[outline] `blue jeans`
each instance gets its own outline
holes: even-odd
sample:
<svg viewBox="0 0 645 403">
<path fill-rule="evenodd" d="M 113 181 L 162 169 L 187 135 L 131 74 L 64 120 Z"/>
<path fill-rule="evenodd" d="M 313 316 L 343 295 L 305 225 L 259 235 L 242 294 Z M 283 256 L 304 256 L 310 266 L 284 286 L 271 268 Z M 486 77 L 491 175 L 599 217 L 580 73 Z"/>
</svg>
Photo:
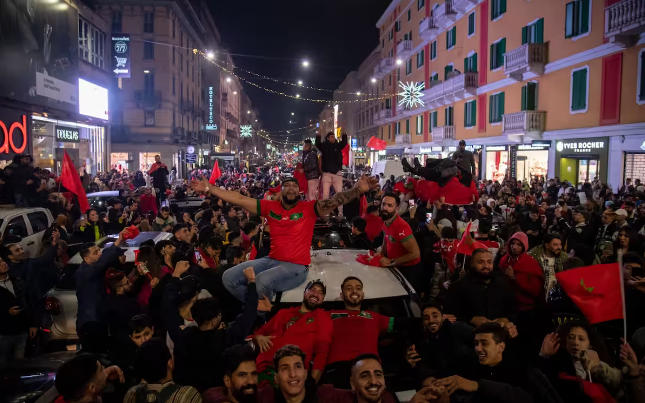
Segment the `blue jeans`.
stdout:
<svg viewBox="0 0 645 403">
<path fill-rule="evenodd" d="M 8 368 L 10 363 L 17 359 L 24 357 L 25 348 L 26 346 L 27 334 L 10 335 L 0 335 L 0 371 Z"/>
<path fill-rule="evenodd" d="M 247 281 L 243 274 L 243 270 L 249 267 L 253 267 L 256 275 L 256 287 L 259 298 L 266 297 L 272 300 L 276 293 L 296 288 L 306 280 L 308 273 L 308 267 L 306 266 L 275 260 L 268 257 L 265 257 L 260 259 L 244 262 L 225 271 L 222 278 L 224 286 L 234 297 L 243 302 L 245 301 Z"/>
</svg>

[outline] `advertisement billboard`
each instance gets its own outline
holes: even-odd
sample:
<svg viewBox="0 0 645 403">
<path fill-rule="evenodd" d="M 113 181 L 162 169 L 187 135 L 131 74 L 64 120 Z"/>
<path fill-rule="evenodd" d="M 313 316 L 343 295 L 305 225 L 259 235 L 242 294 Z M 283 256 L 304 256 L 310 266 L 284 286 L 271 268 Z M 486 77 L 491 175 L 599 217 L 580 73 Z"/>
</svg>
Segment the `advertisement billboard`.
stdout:
<svg viewBox="0 0 645 403">
<path fill-rule="evenodd" d="M 23 2 L 1 1 L 0 6 L 0 14 L 2 18 L 0 25 L 0 68 L 2 75 L 0 82 L 0 96 L 28 103 L 74 112 L 78 112 L 78 11 L 65 2 Z"/>
<path fill-rule="evenodd" d="M 29 151 L 28 144 L 28 112 L 7 108 L 0 108 L 0 160 L 11 160 L 15 154 L 25 153 Z"/>
<path fill-rule="evenodd" d="M 108 91 L 107 89 L 85 80 L 79 78 L 79 112 L 80 114 L 105 120 L 109 120 L 108 111 Z"/>
<path fill-rule="evenodd" d="M 131 73 L 130 68 L 131 64 L 130 55 L 130 35 L 119 33 L 111 36 L 111 48 L 112 52 L 111 67 L 115 77 L 120 78 L 131 78 Z"/>
</svg>

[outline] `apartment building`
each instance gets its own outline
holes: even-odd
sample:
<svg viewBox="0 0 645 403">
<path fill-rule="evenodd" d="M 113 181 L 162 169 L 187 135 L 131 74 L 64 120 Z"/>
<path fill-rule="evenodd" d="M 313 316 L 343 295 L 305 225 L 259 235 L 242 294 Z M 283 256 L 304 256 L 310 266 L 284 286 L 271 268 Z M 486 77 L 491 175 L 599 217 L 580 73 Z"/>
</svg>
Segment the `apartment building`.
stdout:
<svg viewBox="0 0 645 403">
<path fill-rule="evenodd" d="M 599 177 L 616 188 L 627 178 L 645 177 L 645 10 L 642 0 L 508 1 L 504 0 L 394 0 L 377 23 L 380 34 L 380 60 L 373 72 L 381 93 L 397 94 L 412 83 L 424 87 L 418 102 L 404 103 L 400 95 L 379 101 L 377 119 L 379 137 L 389 143 L 385 158 L 397 159 L 405 155 L 422 159 L 447 157 L 462 138 L 477 155 L 478 176 L 483 179 L 499 180 L 505 177 L 524 179 L 538 175 L 557 176 L 575 183 Z"/>
<path fill-rule="evenodd" d="M 378 151 L 371 152 L 366 146 L 371 137 L 377 137 L 379 134 L 379 129 L 376 123 L 376 118 L 379 106 L 379 102 L 378 97 L 382 94 L 379 90 L 379 82 L 373 76 L 374 70 L 380 62 L 381 58 L 380 48 L 377 48 L 362 62 L 357 71 L 357 78 L 361 94 L 361 99 L 363 102 L 358 103 L 355 119 L 356 125 L 356 145 L 352 147 L 353 154 L 355 163 L 369 165 L 374 161 L 378 161 Z"/>
</svg>

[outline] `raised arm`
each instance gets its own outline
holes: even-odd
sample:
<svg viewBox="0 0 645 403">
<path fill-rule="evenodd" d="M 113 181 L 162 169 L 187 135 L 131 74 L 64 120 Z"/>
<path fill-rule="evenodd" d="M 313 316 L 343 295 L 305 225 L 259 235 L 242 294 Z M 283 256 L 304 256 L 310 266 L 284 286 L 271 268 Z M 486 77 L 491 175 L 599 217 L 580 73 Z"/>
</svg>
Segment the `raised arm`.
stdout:
<svg viewBox="0 0 645 403">
<path fill-rule="evenodd" d="M 359 180 L 354 188 L 347 191 L 338 193 L 329 199 L 316 201 L 316 210 L 319 216 L 323 216 L 332 212 L 335 208 L 348 203 L 355 199 L 359 198 L 361 194 L 373 189 L 378 185 L 378 181 L 376 178 L 363 175 Z"/>
<path fill-rule="evenodd" d="M 322 135 L 318 134 L 315 139 L 315 146 L 320 152 L 321 150 L 321 144 L 322 146 L 321 136 Z"/>
<path fill-rule="evenodd" d="M 216 186 L 212 185 L 204 178 L 200 181 L 193 180 L 191 184 L 191 189 L 198 192 L 206 192 L 219 198 L 229 203 L 239 206 L 252 213 L 259 214 L 258 207 L 258 200 L 244 196 L 239 193 L 230 191 L 223 190 Z"/>
</svg>

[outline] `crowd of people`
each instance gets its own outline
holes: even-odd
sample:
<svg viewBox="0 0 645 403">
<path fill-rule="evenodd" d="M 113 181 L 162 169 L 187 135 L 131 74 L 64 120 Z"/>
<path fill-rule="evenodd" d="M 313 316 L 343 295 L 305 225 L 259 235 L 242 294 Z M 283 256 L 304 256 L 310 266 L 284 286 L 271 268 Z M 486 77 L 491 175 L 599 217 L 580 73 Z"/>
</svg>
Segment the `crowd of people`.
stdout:
<svg viewBox="0 0 645 403">
<path fill-rule="evenodd" d="M 85 183 L 88 191 L 96 185 L 120 190 L 105 213 L 92 209 L 81 213 L 77 199 L 57 188 L 56 179 L 32 167 L 29 155 L 18 159 L 20 167 L 1 174 L 4 202 L 49 208 L 57 221 L 44 234 L 41 255 L 29 258 L 19 243 L 3 238 L 0 256 L 0 371 L 24 353 L 26 340 L 37 338 L 42 317 L 42 296 L 64 278 L 74 280 L 78 305 L 76 328 L 83 351 L 60 367 L 55 381 L 60 403 L 97 402 L 110 380 L 117 383 L 114 401 L 132 403 L 157 402 L 328 402 L 389 403 L 402 399 L 385 389 L 417 389 L 410 402 L 645 402 L 645 189 L 637 178 L 614 190 L 597 180 L 578 184 L 536 176 L 530 180 L 479 181 L 472 205 L 448 205 L 443 198 L 419 201 L 408 179 L 366 174 L 354 180 L 343 175 L 343 150 L 348 140 L 329 133 L 324 140 L 306 141 L 300 160 L 284 160 L 261 167 L 223 167 L 220 178 L 211 178 L 210 171 L 195 172 L 190 182 L 177 180 L 159 157 L 146 174 L 105 173 Z M 349 271 L 340 286 L 343 309 L 324 309 L 328 284 L 318 278 L 307 282 L 311 261 L 311 242 L 318 217 L 345 216 L 351 227 L 351 247 L 375 252 L 374 265 L 395 268 L 412 287 L 410 317 L 389 317 L 363 307 L 372 290 L 363 288 L 363 279 Z M 591 325 L 558 281 L 557 273 L 602 263 L 617 263 L 622 271 L 625 319 Z M 460 181 L 476 178 L 476 168 L 463 143 L 450 161 L 408 167 L 412 173 L 441 182 L 458 174 Z M 147 240 L 139 246 L 136 265 L 126 261 L 122 247 L 136 232 L 169 232 L 169 240 Z M 277 294 L 305 285 L 301 305 L 281 308 L 272 302 Z M 169 207 L 166 198 L 182 199 L 190 195 L 204 198 L 196 214 Z M 393 342 L 400 351 L 399 357 L 379 357 L 382 346 Z M 78 251 L 82 264 L 68 265 L 69 257 Z M 97 246 L 97 241 L 114 233 L 113 242 Z M 598 306 L 620 303 L 599 296 Z M 475 245 L 466 252 L 460 248 L 463 239 Z"/>
</svg>

